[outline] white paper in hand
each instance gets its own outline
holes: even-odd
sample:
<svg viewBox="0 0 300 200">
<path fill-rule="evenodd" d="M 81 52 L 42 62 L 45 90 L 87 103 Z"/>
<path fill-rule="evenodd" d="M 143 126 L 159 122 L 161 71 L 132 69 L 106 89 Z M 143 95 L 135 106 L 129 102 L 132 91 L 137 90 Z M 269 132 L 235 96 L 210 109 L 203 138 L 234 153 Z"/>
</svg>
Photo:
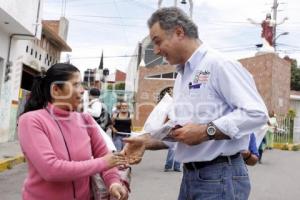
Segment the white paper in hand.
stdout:
<svg viewBox="0 0 300 200">
<path fill-rule="evenodd" d="M 159 140 L 167 141 L 172 142 L 176 142 L 172 136 L 171 137 L 170 133 L 172 130 L 176 125 L 173 121 L 170 120 L 164 124 L 159 128 L 155 130 L 152 131 L 154 132 L 151 132 L 152 137 Z"/>
<path fill-rule="evenodd" d="M 164 97 L 161 100 L 155 107 L 148 117 L 144 125 L 142 133 L 150 133 L 154 139 L 155 138 L 161 140 L 167 136 L 170 131 L 175 125 L 173 122 L 169 121 L 166 124 L 165 122 L 168 115 L 171 112 L 173 100 L 171 96 L 167 93 L 166 93 Z"/>
</svg>

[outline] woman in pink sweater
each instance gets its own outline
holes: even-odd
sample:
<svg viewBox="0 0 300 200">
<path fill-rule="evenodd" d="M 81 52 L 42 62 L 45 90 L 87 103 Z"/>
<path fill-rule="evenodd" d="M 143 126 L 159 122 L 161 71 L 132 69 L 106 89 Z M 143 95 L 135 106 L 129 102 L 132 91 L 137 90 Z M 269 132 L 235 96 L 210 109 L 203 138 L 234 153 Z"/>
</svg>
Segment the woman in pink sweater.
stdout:
<svg viewBox="0 0 300 200">
<path fill-rule="evenodd" d="M 70 64 L 60 64 L 54 65 L 48 69 L 45 76 L 37 78 L 34 82 L 30 98 L 25 106 L 25 110 L 19 120 L 18 132 L 21 148 L 28 162 L 28 175 L 24 183 L 22 196 L 24 200 L 89 200 L 91 195 L 90 186 L 90 176 L 100 172 L 111 195 L 117 199 L 124 200 L 128 199 L 128 193 L 125 187 L 121 183 L 119 175 L 116 166 L 127 164 L 125 157 L 120 154 L 113 154 L 109 152 L 103 139 L 99 133 L 97 126 L 93 119 L 88 115 L 77 112 L 81 104 L 83 92 L 80 73 L 76 67 Z"/>
</svg>

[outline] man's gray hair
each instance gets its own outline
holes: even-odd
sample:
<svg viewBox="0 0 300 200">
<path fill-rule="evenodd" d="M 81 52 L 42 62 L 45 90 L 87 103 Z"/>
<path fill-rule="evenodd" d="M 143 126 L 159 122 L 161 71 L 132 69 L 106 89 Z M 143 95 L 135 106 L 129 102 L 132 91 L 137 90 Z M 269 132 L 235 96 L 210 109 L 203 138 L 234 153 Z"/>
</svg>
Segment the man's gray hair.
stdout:
<svg viewBox="0 0 300 200">
<path fill-rule="evenodd" d="M 168 31 L 172 31 L 178 26 L 182 27 L 186 36 L 190 37 L 188 38 L 193 38 L 198 39 L 198 30 L 197 26 L 187 15 L 184 11 L 176 7 L 167 7 L 159 9 L 158 10 L 154 12 L 148 21 L 148 27 L 151 28 L 158 21 L 160 26 L 163 30 Z"/>
</svg>

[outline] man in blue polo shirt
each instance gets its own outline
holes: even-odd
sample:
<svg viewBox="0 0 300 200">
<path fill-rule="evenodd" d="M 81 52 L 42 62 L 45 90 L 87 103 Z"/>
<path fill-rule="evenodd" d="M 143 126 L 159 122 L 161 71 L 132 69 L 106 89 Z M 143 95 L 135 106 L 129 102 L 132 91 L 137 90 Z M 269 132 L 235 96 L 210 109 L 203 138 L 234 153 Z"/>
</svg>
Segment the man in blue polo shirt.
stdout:
<svg viewBox="0 0 300 200">
<path fill-rule="evenodd" d="M 250 191 L 250 183 L 247 170 L 240 152 L 248 149 L 250 133 L 255 129 L 267 123 L 268 119 L 265 105 L 256 88 L 255 83 L 250 73 L 238 62 L 228 58 L 211 49 L 199 39 L 197 27 L 183 11 L 175 7 L 157 9 L 148 21 L 150 36 L 154 46 L 154 52 L 159 55 L 164 56 L 171 65 L 177 65 L 178 74 L 175 81 L 173 94 L 175 115 L 172 120 L 179 126 L 170 133 L 177 143 L 175 159 L 183 164 L 183 176 L 178 200 L 222 199 L 226 200 L 239 199 L 243 200 L 248 198 Z M 131 163 L 138 163 L 145 149 L 158 149 L 167 147 L 163 142 L 151 139 L 151 133 L 137 138 L 127 139 L 127 145 L 124 151 Z"/>
</svg>

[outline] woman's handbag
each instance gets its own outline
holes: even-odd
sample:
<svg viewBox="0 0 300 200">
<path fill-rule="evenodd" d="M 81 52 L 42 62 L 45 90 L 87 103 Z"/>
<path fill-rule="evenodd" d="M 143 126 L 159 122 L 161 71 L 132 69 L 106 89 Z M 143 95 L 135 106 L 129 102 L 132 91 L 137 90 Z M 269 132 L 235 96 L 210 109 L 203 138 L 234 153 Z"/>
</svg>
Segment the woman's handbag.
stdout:
<svg viewBox="0 0 300 200">
<path fill-rule="evenodd" d="M 96 200 L 109 200 L 110 198 L 109 192 L 107 190 L 102 178 L 101 177 L 99 173 L 92 175 L 90 178 L 91 196 L 91 199 Z"/>
<path fill-rule="evenodd" d="M 96 174 L 91 176 L 90 179 L 90 185 L 92 193 L 91 194 L 91 200 L 112 200 L 110 197 L 110 195 L 104 183 L 102 178 L 99 173 Z M 131 167 L 124 169 L 119 169 L 119 171 L 122 182 L 126 187 L 128 191 L 130 191 L 131 173 Z"/>
<path fill-rule="evenodd" d="M 108 191 L 100 174 L 101 173 L 97 173 L 91 176 L 90 177 L 90 182 L 91 200 L 112 200 Z M 127 187 L 128 191 L 130 191 L 131 174 L 131 167 L 124 169 L 119 169 L 119 173 L 121 178 L 122 183 Z M 88 126 L 88 121 L 83 114 L 84 119 Z"/>
</svg>

